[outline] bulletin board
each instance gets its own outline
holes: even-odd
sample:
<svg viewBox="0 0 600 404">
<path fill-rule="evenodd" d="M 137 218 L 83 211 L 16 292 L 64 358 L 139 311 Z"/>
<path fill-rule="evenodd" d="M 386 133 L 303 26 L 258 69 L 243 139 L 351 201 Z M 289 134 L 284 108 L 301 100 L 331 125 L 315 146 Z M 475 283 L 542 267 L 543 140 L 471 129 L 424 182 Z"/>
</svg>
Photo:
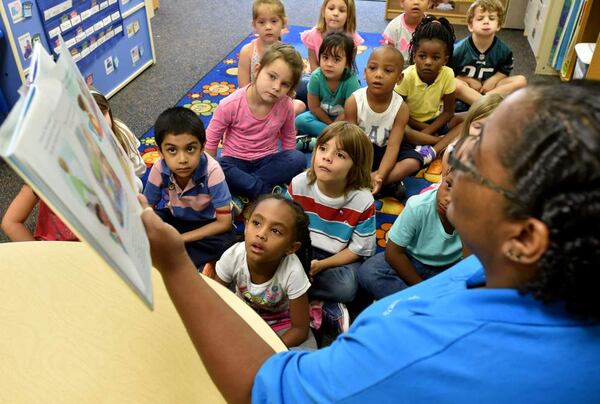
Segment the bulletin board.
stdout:
<svg viewBox="0 0 600 404">
<path fill-rule="evenodd" d="M 101 0 L 98 4 L 98 0 L 37 0 L 37 4 L 42 15 L 44 30 L 48 41 L 53 48 L 54 54 L 58 55 L 60 47 L 58 38 L 61 34 L 66 45 L 77 64 L 83 64 L 89 56 L 92 56 L 95 51 L 105 48 L 112 48 L 123 37 L 123 28 L 119 5 L 117 0 Z"/>
<path fill-rule="evenodd" d="M 58 56 L 58 36 L 62 36 L 73 58 L 87 82 L 109 97 L 114 94 L 155 62 L 155 58 L 151 27 L 144 0 L 1 0 L 2 4 L 1 11 L 6 41 L 11 49 L 21 83 L 25 82 L 28 72 L 34 42 L 40 42 L 53 56 Z M 6 72 L 0 80 L 9 80 Z M 5 92 L 7 82 L 2 87 Z"/>
</svg>

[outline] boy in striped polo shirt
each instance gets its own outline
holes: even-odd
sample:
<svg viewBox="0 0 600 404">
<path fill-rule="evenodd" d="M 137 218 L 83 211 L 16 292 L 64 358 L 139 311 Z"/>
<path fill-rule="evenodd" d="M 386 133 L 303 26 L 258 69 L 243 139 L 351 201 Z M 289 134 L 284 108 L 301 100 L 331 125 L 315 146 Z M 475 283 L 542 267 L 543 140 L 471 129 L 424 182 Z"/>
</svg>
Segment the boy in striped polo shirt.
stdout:
<svg viewBox="0 0 600 404">
<path fill-rule="evenodd" d="M 163 220 L 176 228 L 183 236 L 188 254 L 196 266 L 200 270 L 208 263 L 218 260 L 222 254 L 233 241 L 232 220 L 230 204 L 231 197 L 222 169 L 216 160 L 204 152 L 206 137 L 203 123 L 191 110 L 181 107 L 172 107 L 160 114 L 155 124 L 155 138 L 161 158 L 152 167 L 144 192 L 149 204 L 155 208 L 157 213 Z"/>
</svg>

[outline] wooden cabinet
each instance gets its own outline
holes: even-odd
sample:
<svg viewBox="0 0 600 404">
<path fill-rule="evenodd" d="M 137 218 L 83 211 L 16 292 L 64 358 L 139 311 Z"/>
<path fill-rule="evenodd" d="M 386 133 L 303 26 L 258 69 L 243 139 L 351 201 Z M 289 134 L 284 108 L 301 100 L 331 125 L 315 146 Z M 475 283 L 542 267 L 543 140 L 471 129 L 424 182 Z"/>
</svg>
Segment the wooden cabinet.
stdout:
<svg viewBox="0 0 600 404">
<path fill-rule="evenodd" d="M 529 0 L 525 16 L 525 29 L 524 33 L 527 37 L 528 41 L 536 58 L 540 53 L 542 42 L 542 38 L 546 38 L 544 45 L 551 45 L 562 8 L 562 1 L 544 0 Z M 551 9 L 554 11 L 550 14 Z"/>
<path fill-rule="evenodd" d="M 549 64 L 549 59 L 555 35 L 563 7 L 564 0 L 529 0 L 524 20 L 525 24 L 524 34 L 527 38 L 536 60 L 535 74 L 555 75 L 559 73 Z"/>
</svg>

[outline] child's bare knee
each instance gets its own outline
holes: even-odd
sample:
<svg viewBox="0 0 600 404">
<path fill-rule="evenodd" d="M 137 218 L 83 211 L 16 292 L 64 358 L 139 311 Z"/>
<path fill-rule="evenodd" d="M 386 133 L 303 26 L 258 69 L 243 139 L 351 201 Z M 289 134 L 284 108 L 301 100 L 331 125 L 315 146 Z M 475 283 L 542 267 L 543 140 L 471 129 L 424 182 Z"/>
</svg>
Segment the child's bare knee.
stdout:
<svg viewBox="0 0 600 404">
<path fill-rule="evenodd" d="M 516 88 L 523 88 L 527 86 L 527 81 L 526 77 L 522 75 L 519 75 L 514 77 L 515 79 L 515 84 Z"/>
</svg>

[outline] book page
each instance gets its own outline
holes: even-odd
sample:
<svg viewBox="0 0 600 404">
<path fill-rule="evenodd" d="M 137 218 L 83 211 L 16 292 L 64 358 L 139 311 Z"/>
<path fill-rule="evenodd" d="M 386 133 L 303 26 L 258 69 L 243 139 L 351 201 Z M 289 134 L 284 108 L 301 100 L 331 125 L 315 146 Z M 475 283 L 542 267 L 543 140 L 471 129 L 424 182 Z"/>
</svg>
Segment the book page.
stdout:
<svg viewBox="0 0 600 404">
<path fill-rule="evenodd" d="M 5 131 L 13 130 L 11 141 L 2 143 L 11 145 L 3 152 L 7 159 L 33 187 L 36 192 L 65 222 L 82 240 L 90 244 L 111 267 L 128 283 L 147 305 L 152 306 L 151 263 L 148 242 L 140 216 L 141 210 L 132 181 L 133 175 L 124 152 L 116 140 L 68 52 L 62 52 L 59 61 L 55 64 L 36 47 L 31 85 L 19 112 L 17 123 L 13 115 L 9 126 L 2 128 L 2 137 L 6 136 Z"/>
</svg>

